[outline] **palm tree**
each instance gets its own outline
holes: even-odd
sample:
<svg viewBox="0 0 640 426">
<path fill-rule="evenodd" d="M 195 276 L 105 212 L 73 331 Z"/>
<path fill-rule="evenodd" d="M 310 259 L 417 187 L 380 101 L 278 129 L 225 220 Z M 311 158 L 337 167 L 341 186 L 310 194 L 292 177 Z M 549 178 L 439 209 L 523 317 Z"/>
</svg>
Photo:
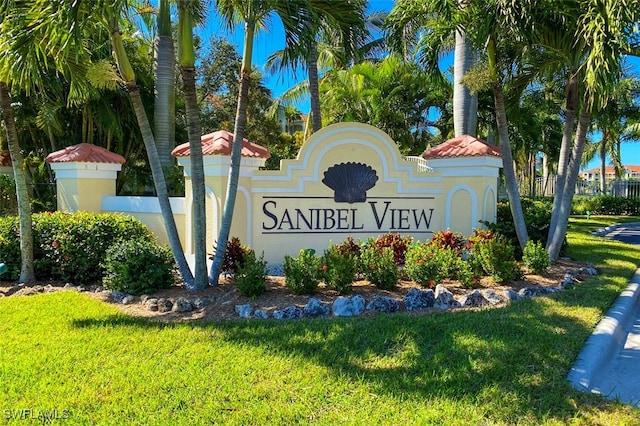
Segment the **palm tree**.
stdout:
<svg viewBox="0 0 640 426">
<path fill-rule="evenodd" d="M 577 43 L 584 44 L 588 53 L 584 66 L 584 91 L 582 108 L 571 153 L 571 159 L 566 170 L 566 179 L 559 195 L 561 199 L 554 206 L 549 237 L 547 243 L 547 248 L 551 260 L 556 260 L 565 237 L 569 214 L 591 116 L 591 112 L 606 106 L 607 100 L 621 78 L 622 70 L 622 55 L 634 52 L 633 36 L 640 14 L 637 2 L 630 0 L 603 0 L 595 4 L 586 2 L 575 5 L 569 2 L 569 7 L 563 10 L 566 14 L 567 22 L 578 22 L 574 36 Z"/>
<path fill-rule="evenodd" d="M 366 20 L 364 16 L 365 4 L 364 0 L 309 0 L 314 13 L 314 19 L 306 23 L 310 34 L 318 34 L 317 36 L 306 38 L 304 44 L 288 45 L 282 50 L 273 54 L 268 60 L 268 68 L 281 70 L 288 66 L 294 69 L 298 66 L 304 67 L 308 74 L 307 88 L 310 96 L 312 132 L 318 131 L 322 126 L 322 121 L 319 90 L 319 69 L 326 64 L 320 57 L 331 57 L 334 62 L 345 64 L 359 56 L 362 48 L 374 49 L 376 45 L 367 37 L 366 24 L 381 23 L 378 14 L 372 16 L 372 20 Z"/>
<path fill-rule="evenodd" d="M 190 150 L 192 194 L 193 200 L 193 226 L 195 262 L 195 276 L 194 289 L 204 289 L 207 285 L 206 242 L 205 184 L 201 136 L 201 129 L 196 91 L 195 52 L 193 34 L 194 23 L 201 19 L 201 2 L 197 0 L 183 0 L 178 3 L 179 22 L 178 27 L 179 62 L 183 79 Z"/>
<path fill-rule="evenodd" d="M 243 22 L 245 26 L 245 38 L 244 42 L 237 110 L 234 126 L 234 137 L 231 154 L 226 196 L 220 230 L 217 242 L 217 248 L 209 274 L 209 284 L 217 284 L 221 270 L 225 249 L 229 236 L 237 191 L 241 157 L 242 141 L 245 133 L 248 92 L 252 69 L 251 64 L 255 31 L 263 26 L 268 17 L 275 14 L 283 21 L 286 44 L 294 46 L 301 42 L 304 35 L 311 36 L 307 31 L 312 17 L 308 1 L 304 0 L 217 0 L 217 9 L 230 27 L 238 22 Z"/>
<path fill-rule="evenodd" d="M 33 245 L 32 214 L 27 186 L 26 176 L 23 169 L 23 158 L 20 147 L 11 97 L 10 88 L 23 89 L 29 92 L 41 82 L 41 71 L 47 69 L 41 59 L 45 56 L 39 45 L 30 46 L 26 42 L 24 31 L 26 25 L 25 12 L 18 3 L 6 2 L 0 9 L 0 49 L 3 53 L 0 58 L 0 103 L 12 165 L 16 187 L 20 234 L 21 264 L 19 282 L 35 282 L 35 277 L 33 261 Z"/>
<path fill-rule="evenodd" d="M 44 0 L 35 4 L 33 14 L 34 20 L 33 27 L 44 30 L 46 35 L 41 38 L 46 45 L 50 54 L 56 58 L 74 57 L 89 60 L 90 56 L 85 40 L 97 32 L 104 31 L 108 33 L 119 73 L 119 80 L 127 90 L 134 110 L 146 150 L 161 211 L 171 249 L 182 277 L 187 286 L 192 286 L 193 278 L 182 249 L 168 195 L 167 187 L 154 138 L 136 80 L 136 74 L 130 62 L 123 41 L 120 25 L 120 21 L 128 5 L 126 0 L 115 0 L 108 2 L 77 2 L 63 7 L 55 0 Z M 106 76 L 116 77 L 105 70 Z M 112 82 L 105 81 L 106 85 Z"/>
<path fill-rule="evenodd" d="M 467 2 L 463 0 L 450 1 L 446 0 L 399 0 L 389 15 L 388 24 L 390 40 L 395 49 L 405 52 L 412 51 L 427 64 L 431 69 L 435 70 L 442 51 L 453 48 L 454 52 L 453 112 L 454 130 L 455 136 L 466 134 L 476 136 L 477 130 L 478 96 L 462 83 L 464 77 L 476 63 L 476 53 L 466 35 L 462 25 L 455 26 L 453 17 L 460 11 L 464 9 Z M 452 40 L 456 41 L 452 47 Z"/>
</svg>

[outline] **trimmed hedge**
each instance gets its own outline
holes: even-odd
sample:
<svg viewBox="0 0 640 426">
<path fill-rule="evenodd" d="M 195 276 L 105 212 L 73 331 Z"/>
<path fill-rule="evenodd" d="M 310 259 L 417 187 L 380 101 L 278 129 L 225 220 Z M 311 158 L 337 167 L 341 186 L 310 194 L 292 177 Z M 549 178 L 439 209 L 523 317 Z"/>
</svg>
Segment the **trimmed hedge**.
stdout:
<svg viewBox="0 0 640 426">
<path fill-rule="evenodd" d="M 59 279 L 78 284 L 97 282 L 102 278 L 101 262 L 105 259 L 107 249 L 119 241 L 132 240 L 154 242 L 153 237 L 150 231 L 135 218 L 118 214 L 99 214 L 84 212 L 72 214 L 56 212 L 33 214 L 34 252 L 34 266 L 36 276 L 40 279 Z M 0 217 L 0 261 L 8 265 L 8 270 L 2 278 L 14 280 L 19 278 L 21 258 L 19 235 L 19 222 L 16 216 Z"/>
<path fill-rule="evenodd" d="M 640 199 L 631 199 L 609 195 L 599 195 L 591 197 L 574 197 L 572 205 L 572 214 L 579 215 L 586 215 L 587 210 L 593 215 L 640 216 Z"/>
</svg>

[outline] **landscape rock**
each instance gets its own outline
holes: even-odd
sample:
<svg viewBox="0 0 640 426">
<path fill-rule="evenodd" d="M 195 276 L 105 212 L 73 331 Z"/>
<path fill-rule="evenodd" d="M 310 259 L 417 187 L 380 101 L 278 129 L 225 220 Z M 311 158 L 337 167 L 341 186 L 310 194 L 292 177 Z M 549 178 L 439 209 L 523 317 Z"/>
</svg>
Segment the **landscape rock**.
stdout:
<svg viewBox="0 0 640 426">
<path fill-rule="evenodd" d="M 122 299 L 121 303 L 124 305 L 128 305 L 136 303 L 138 298 L 135 296 L 131 295 L 127 295 Z"/>
<path fill-rule="evenodd" d="M 189 312 L 193 310 L 193 308 L 192 304 L 188 299 L 181 297 L 180 296 L 175 302 L 172 307 L 172 311 L 180 313 L 185 312 Z"/>
<path fill-rule="evenodd" d="M 281 310 L 275 310 L 273 313 L 273 318 L 281 320 L 285 320 L 296 319 L 302 317 L 303 313 L 301 309 L 297 307 L 292 305 L 285 308 Z"/>
<path fill-rule="evenodd" d="M 158 312 L 162 313 L 171 311 L 173 306 L 173 302 L 171 300 L 163 298 L 161 298 L 157 300 Z"/>
<path fill-rule="evenodd" d="M 144 303 L 145 308 L 149 311 L 150 311 L 154 312 L 159 310 L 158 303 L 158 299 L 156 298 L 148 298 Z"/>
<path fill-rule="evenodd" d="M 364 311 L 365 305 L 365 300 L 361 295 L 357 295 L 352 297 L 340 297 L 335 300 L 332 305 L 332 311 L 335 316 L 355 316 L 359 315 Z"/>
<path fill-rule="evenodd" d="M 397 312 L 400 307 L 398 301 L 388 296 L 377 295 L 366 305 L 366 310 L 371 311 L 376 311 L 384 313 L 390 313 Z"/>
<path fill-rule="evenodd" d="M 208 305 L 210 303 L 209 299 L 201 297 L 200 297 L 193 299 L 192 304 L 194 309 L 201 309 Z"/>
<path fill-rule="evenodd" d="M 235 311 L 241 319 L 242 318 L 249 318 L 254 310 L 250 304 L 244 304 L 242 305 L 236 305 L 235 307 Z"/>
<path fill-rule="evenodd" d="M 465 295 L 460 298 L 459 303 L 464 307 L 478 307 L 485 306 L 490 304 L 489 300 L 487 300 L 479 290 L 475 290 L 470 293 Z"/>
<path fill-rule="evenodd" d="M 413 288 L 404 296 L 403 301 L 407 311 L 421 311 L 434 306 L 435 298 L 434 291 L 430 289 L 423 290 L 418 288 Z"/>
<path fill-rule="evenodd" d="M 57 291 L 57 288 L 53 287 L 51 284 L 47 284 L 43 289 L 43 292 L 48 293 L 52 293 Z"/>
<path fill-rule="evenodd" d="M 110 290 L 109 298 L 108 300 L 113 303 L 121 303 L 124 298 L 125 298 L 126 294 L 116 290 Z"/>
<path fill-rule="evenodd" d="M 314 318 L 322 316 L 328 316 L 330 312 L 329 307 L 322 303 L 316 298 L 310 298 L 309 300 L 303 309 L 303 312 L 306 317 Z"/>
<path fill-rule="evenodd" d="M 442 285 L 438 284 L 435 291 L 435 300 L 434 307 L 444 310 L 453 308 L 457 308 L 461 307 L 461 304 L 455 300 L 453 293 L 452 293 Z"/>
<path fill-rule="evenodd" d="M 485 289 L 480 293 L 488 300 L 491 305 L 497 305 L 504 302 L 504 299 L 499 296 L 494 290 L 490 289 Z"/>
<path fill-rule="evenodd" d="M 258 309 L 254 312 L 253 317 L 259 319 L 268 319 L 268 314 L 266 311 Z"/>
<path fill-rule="evenodd" d="M 587 266 L 582 268 L 581 267 L 580 271 L 590 276 L 593 276 L 598 275 L 598 272 L 596 268 L 592 266 Z"/>
<path fill-rule="evenodd" d="M 517 301 L 517 300 L 521 300 L 522 298 L 518 293 L 512 289 L 508 289 L 503 291 L 503 295 L 508 302 Z"/>
<path fill-rule="evenodd" d="M 526 287 L 521 289 L 517 294 L 522 298 L 526 298 L 542 296 L 552 293 L 557 290 L 550 287 L 538 286 L 533 287 Z"/>
</svg>

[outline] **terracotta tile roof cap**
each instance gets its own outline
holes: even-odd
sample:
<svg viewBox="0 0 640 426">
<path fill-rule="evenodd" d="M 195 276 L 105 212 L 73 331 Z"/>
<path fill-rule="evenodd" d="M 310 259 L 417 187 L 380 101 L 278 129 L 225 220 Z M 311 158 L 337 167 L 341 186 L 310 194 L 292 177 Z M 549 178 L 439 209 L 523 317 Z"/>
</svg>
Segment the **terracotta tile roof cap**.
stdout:
<svg viewBox="0 0 640 426">
<path fill-rule="evenodd" d="M 203 155 L 231 155 L 231 148 L 233 141 L 233 133 L 223 130 L 218 131 L 201 136 Z M 267 159 L 272 156 L 265 147 L 248 141 L 249 140 L 243 138 L 241 155 L 244 157 L 250 157 Z M 183 143 L 172 150 L 172 155 L 176 157 L 182 157 L 190 155 L 189 143 Z"/>
<path fill-rule="evenodd" d="M 118 154 L 109 151 L 103 148 L 87 143 L 76 144 L 50 154 L 46 157 L 45 161 L 49 163 L 78 162 L 110 163 L 123 164 L 126 162 L 125 158 Z"/>
<path fill-rule="evenodd" d="M 422 154 L 422 157 L 426 159 L 433 158 L 461 157 L 476 156 L 492 156 L 501 157 L 500 149 L 470 135 L 464 135 L 459 137 L 453 138 L 448 140 L 443 143 L 429 149 Z"/>
</svg>

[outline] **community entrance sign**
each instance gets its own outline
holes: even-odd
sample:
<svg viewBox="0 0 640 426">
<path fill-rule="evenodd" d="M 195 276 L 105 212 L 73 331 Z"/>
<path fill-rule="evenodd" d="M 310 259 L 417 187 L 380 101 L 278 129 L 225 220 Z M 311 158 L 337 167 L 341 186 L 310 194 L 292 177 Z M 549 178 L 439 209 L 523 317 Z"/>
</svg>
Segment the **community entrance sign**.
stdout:
<svg viewBox="0 0 640 426">
<path fill-rule="evenodd" d="M 419 241 L 429 240 L 436 231 L 447 229 L 468 235 L 481 226 L 481 221 L 495 221 L 498 172 L 502 161 L 496 148 L 469 136 L 450 140 L 426 152 L 422 157 L 403 157 L 393 139 L 378 129 L 361 123 L 342 123 L 329 126 L 313 134 L 303 145 L 296 159 L 281 161 L 279 170 L 259 170 L 269 155 L 263 147 L 244 141 L 240 177 L 231 233 L 259 253 L 264 252 L 266 261 L 280 263 L 286 254 L 296 255 L 301 248 L 312 248 L 320 253 L 332 243 L 338 243 L 350 236 L 362 240 L 391 232 L 408 235 Z M 207 192 L 207 245 L 212 248 L 218 234 L 226 195 L 229 161 L 228 150 L 231 138 L 227 131 L 203 136 L 203 147 Z M 175 200 L 179 208 L 177 223 L 184 223 L 182 234 L 186 253 L 193 253 L 190 190 L 190 159 L 186 144 L 173 150 L 187 178 L 185 200 Z M 101 208 L 108 211 L 124 211 L 122 197 L 103 197 Z M 157 227 L 158 220 L 146 213 L 134 212 L 129 209 L 129 213 L 155 225 L 156 232 L 161 240 L 164 232 Z M 71 185 L 59 189 L 66 182 L 58 176 L 58 192 L 69 198 Z M 66 210 L 79 210 L 82 206 L 74 205 Z M 74 167 L 66 163 L 64 170 Z M 134 204 L 141 205 L 140 196 Z"/>
</svg>

